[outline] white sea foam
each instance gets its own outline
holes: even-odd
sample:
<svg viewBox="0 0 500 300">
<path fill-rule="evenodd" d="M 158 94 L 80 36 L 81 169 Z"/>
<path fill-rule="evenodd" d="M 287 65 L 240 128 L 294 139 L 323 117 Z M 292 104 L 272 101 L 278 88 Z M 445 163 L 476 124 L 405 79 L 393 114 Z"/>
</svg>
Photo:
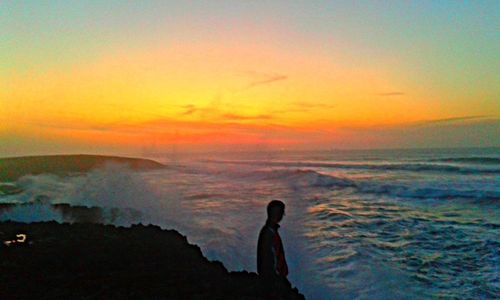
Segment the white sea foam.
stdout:
<svg viewBox="0 0 500 300">
<path fill-rule="evenodd" d="M 176 168 L 139 173 L 119 166 L 111 166 L 78 176 L 64 177 L 49 175 L 25 176 L 16 183 L 24 189 L 23 193 L 0 198 L 0 202 L 35 203 L 34 206 L 17 207 L 0 212 L 0 218 L 24 221 L 54 219 L 62 222 L 62 216 L 47 206 L 51 203 L 64 203 L 109 209 L 118 208 L 123 212 L 119 217 L 104 214 L 103 222 L 124 225 L 140 222 L 157 224 L 165 228 L 174 228 L 188 236 L 189 241 L 198 244 L 209 258 L 222 261 L 230 270 L 255 270 L 255 250 L 258 231 L 265 220 L 265 205 L 272 199 L 283 199 L 288 205 L 281 231 L 291 272 L 290 278 L 309 299 L 342 299 L 433 298 L 445 291 L 456 296 L 466 295 L 487 298 L 495 292 L 493 279 L 498 259 L 496 232 L 500 226 L 498 217 L 499 179 L 491 174 L 460 173 L 425 171 L 401 171 L 396 175 L 380 177 L 381 169 L 359 170 L 353 175 L 322 167 L 287 165 L 273 165 L 201 163 L 180 163 Z M 140 215 L 126 213 L 128 209 L 139 211 Z M 463 271 L 465 260 L 469 269 Z"/>
</svg>

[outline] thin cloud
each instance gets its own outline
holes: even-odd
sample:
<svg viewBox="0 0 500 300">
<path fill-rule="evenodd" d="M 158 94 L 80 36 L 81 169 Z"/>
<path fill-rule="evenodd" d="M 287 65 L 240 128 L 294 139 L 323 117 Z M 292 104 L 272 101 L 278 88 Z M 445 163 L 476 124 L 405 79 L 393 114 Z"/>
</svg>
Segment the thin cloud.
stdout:
<svg viewBox="0 0 500 300">
<path fill-rule="evenodd" d="M 363 126 L 345 126 L 339 127 L 340 129 L 351 130 L 383 130 L 416 128 L 430 126 L 434 125 L 438 126 L 443 124 L 444 126 L 453 124 L 460 125 L 464 124 L 463 121 L 470 121 L 483 122 L 492 120 L 497 121 L 494 117 L 486 115 L 473 115 L 471 116 L 464 116 L 434 119 L 425 120 L 393 124 L 383 124 Z"/>
<path fill-rule="evenodd" d="M 248 115 L 230 113 L 216 108 L 219 104 L 215 102 L 215 107 L 211 108 L 205 107 L 198 107 L 192 104 L 183 105 L 179 107 L 185 110 L 178 115 L 183 116 L 210 114 L 212 118 L 222 120 L 225 124 L 228 121 L 233 121 L 258 120 L 269 120 L 274 117 L 270 114 Z"/>
<path fill-rule="evenodd" d="M 184 116 L 187 115 L 191 115 L 200 110 L 193 105 L 186 105 L 181 107 L 186 110 L 180 114 Z"/>
<path fill-rule="evenodd" d="M 233 120 L 268 120 L 272 119 L 272 116 L 270 115 L 261 114 L 261 115 L 250 116 L 234 114 L 225 114 L 222 116 L 224 119 Z"/>
<path fill-rule="evenodd" d="M 198 107 L 194 105 L 190 104 L 182 106 L 179 106 L 186 111 L 180 113 L 180 116 L 187 116 L 197 114 L 212 113 L 216 113 L 217 111 L 216 109 L 212 108 L 202 107 Z"/>
<path fill-rule="evenodd" d="M 474 115 L 472 116 L 468 116 L 452 117 L 448 118 L 436 119 L 426 120 L 414 123 L 413 125 L 424 125 L 428 124 L 445 123 L 451 123 L 469 120 L 483 119 L 491 116 L 483 115 Z"/>
<path fill-rule="evenodd" d="M 322 103 L 318 103 L 298 102 L 293 102 L 295 103 L 291 103 L 292 107 L 292 108 L 281 109 L 277 110 L 272 110 L 271 113 L 274 114 L 301 113 L 308 112 L 316 110 L 326 110 L 335 108 L 337 105 Z"/>
<path fill-rule="evenodd" d="M 256 87 L 257 86 L 269 84 L 274 82 L 288 79 L 288 76 L 282 75 L 269 75 L 269 77 L 265 79 L 261 80 L 257 80 L 250 83 L 247 87 L 248 88 Z"/>
<path fill-rule="evenodd" d="M 261 86 L 271 84 L 278 81 L 282 81 L 288 79 L 288 76 L 280 74 L 274 73 L 261 73 L 252 71 L 248 71 L 243 73 L 243 76 L 252 78 L 251 79 L 251 81 L 244 87 L 239 91 L 244 91 L 252 88 Z"/>
<path fill-rule="evenodd" d="M 111 124 L 93 125 L 84 122 L 80 120 L 81 121 L 75 122 L 70 122 L 66 121 L 58 122 L 42 122 L 38 121 L 30 122 L 24 122 L 27 124 L 33 125 L 39 128 L 44 128 L 58 130 L 86 131 L 100 131 L 104 132 L 113 130 L 116 125 L 115 123 Z"/>
<path fill-rule="evenodd" d="M 386 97 L 399 96 L 403 96 L 407 93 L 401 92 L 385 92 L 384 93 L 380 93 L 376 94 L 379 96 Z"/>
<path fill-rule="evenodd" d="M 314 109 L 330 109 L 335 107 L 336 105 L 329 104 L 323 103 L 318 103 L 300 102 L 295 102 L 294 105 L 307 110 Z"/>
</svg>

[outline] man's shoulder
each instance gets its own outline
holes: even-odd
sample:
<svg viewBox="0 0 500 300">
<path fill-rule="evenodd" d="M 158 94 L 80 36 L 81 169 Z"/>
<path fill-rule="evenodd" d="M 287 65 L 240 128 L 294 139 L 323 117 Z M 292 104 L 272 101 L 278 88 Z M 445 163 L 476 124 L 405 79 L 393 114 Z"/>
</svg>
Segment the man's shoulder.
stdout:
<svg viewBox="0 0 500 300">
<path fill-rule="evenodd" d="M 274 236 L 275 232 L 269 225 L 265 224 L 261 229 L 260 232 L 260 236 L 270 237 Z"/>
</svg>

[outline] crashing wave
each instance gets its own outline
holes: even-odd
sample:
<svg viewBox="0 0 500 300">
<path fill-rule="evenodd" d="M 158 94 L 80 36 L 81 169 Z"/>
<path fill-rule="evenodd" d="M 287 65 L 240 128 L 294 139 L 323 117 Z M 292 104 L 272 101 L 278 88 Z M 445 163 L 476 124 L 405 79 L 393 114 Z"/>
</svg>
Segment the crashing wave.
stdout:
<svg viewBox="0 0 500 300">
<path fill-rule="evenodd" d="M 244 178 L 247 179 L 250 177 L 255 180 L 282 180 L 294 185 L 314 187 L 354 187 L 355 185 L 354 181 L 348 179 L 322 174 L 312 170 L 305 170 L 297 169 L 293 170 L 287 169 L 276 169 L 278 170 L 264 171 L 255 171 Z"/>
<path fill-rule="evenodd" d="M 374 182 L 364 182 L 358 184 L 358 190 L 363 193 L 387 195 L 392 197 L 420 199 L 439 199 L 443 200 L 448 199 L 463 199 L 486 200 L 491 200 L 500 199 L 500 190 L 479 190 L 470 188 L 468 189 L 457 189 L 444 187 L 440 187 L 396 184 L 389 184 Z"/>
<path fill-rule="evenodd" d="M 430 172 L 469 174 L 500 174 L 500 168 L 477 168 L 473 167 L 444 164 L 414 163 L 400 163 L 378 164 L 341 163 L 317 162 L 302 162 L 280 161 L 215 161 L 218 163 L 237 164 L 257 166 L 280 167 L 314 168 L 350 169 L 355 170 L 369 170 L 392 171 Z"/>
</svg>

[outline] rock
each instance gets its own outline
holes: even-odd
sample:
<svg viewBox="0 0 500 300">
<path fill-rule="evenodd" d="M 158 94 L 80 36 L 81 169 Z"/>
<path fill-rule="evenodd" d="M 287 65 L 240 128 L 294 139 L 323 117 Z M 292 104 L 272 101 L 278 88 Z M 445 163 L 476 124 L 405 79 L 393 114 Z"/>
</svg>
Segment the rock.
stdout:
<svg viewBox="0 0 500 300">
<path fill-rule="evenodd" d="M 0 222 L 0 237 L 2 241 L 16 239 L 19 233 L 25 234 L 26 241 L 5 246 L 2 242 L 0 249 L 0 299 L 194 299 L 264 299 L 258 274 L 246 272 L 228 272 L 221 262 L 210 262 L 203 255 L 198 246 L 189 244 L 186 237 L 173 230 L 163 230 L 157 226 L 134 225 L 130 228 L 117 227 L 90 223 L 60 224 L 53 222 L 30 223 Z M 296 299 L 303 299 L 303 296 L 295 292 Z"/>
</svg>

